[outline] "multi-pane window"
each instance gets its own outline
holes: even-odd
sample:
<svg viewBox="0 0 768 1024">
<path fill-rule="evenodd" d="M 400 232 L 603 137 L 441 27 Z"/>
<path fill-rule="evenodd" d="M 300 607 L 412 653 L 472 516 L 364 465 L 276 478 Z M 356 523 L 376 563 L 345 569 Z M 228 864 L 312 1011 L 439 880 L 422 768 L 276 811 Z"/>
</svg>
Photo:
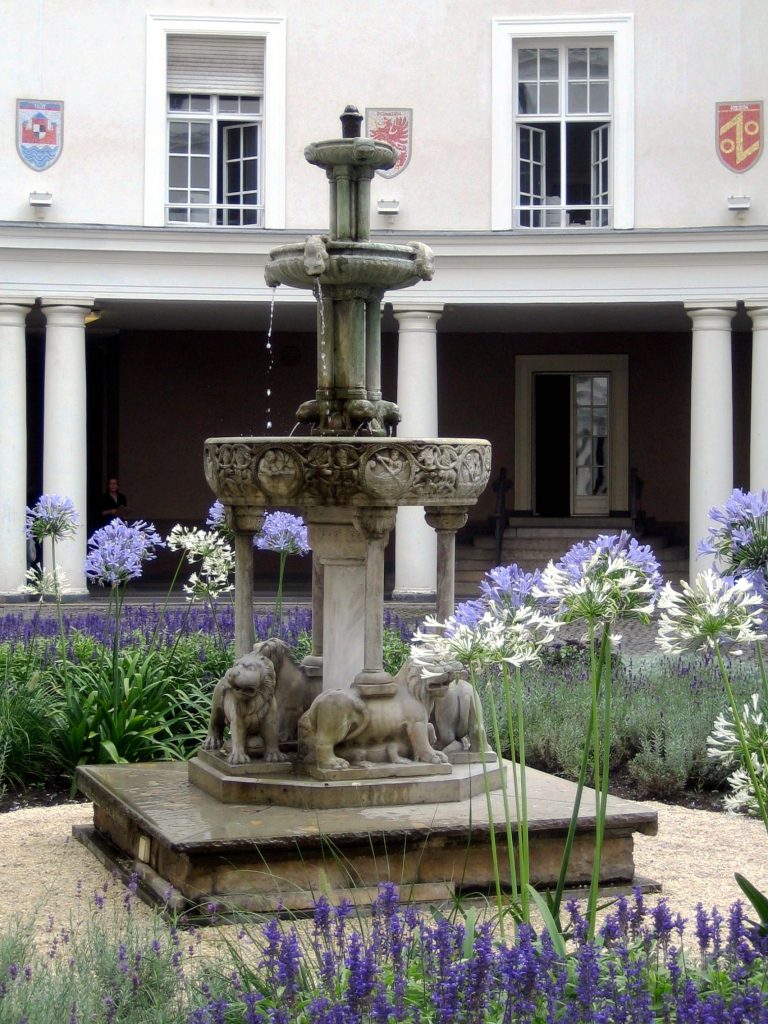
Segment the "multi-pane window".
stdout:
<svg viewBox="0 0 768 1024">
<path fill-rule="evenodd" d="M 253 96 L 230 96 L 187 93 L 170 93 L 168 97 L 168 188 L 167 221 L 173 223 L 238 226 L 261 224 L 260 169 L 261 98 Z"/>
<path fill-rule="evenodd" d="M 611 108 L 610 47 L 606 44 L 552 43 L 538 46 L 527 42 L 516 47 L 516 225 L 523 227 L 609 226 L 611 222 L 610 144 Z"/>
</svg>

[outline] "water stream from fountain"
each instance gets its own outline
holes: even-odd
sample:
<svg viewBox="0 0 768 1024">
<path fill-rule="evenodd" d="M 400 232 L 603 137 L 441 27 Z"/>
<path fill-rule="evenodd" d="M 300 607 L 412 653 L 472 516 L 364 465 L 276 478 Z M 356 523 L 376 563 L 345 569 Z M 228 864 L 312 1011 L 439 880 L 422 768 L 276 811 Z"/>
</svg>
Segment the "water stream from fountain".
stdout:
<svg viewBox="0 0 768 1024">
<path fill-rule="evenodd" d="M 317 280 L 316 285 L 315 294 L 318 305 L 319 325 L 319 337 L 318 342 L 322 372 L 324 377 L 327 369 L 325 345 L 325 315 L 321 281 Z"/>
<path fill-rule="evenodd" d="M 272 382 L 272 377 L 274 365 L 274 351 L 272 343 L 272 339 L 276 294 L 277 288 L 273 285 L 271 299 L 268 329 L 266 337 L 265 349 L 267 358 L 266 379 L 265 398 L 266 396 L 265 417 L 265 428 L 268 432 L 272 427 L 271 412 Z"/>
</svg>

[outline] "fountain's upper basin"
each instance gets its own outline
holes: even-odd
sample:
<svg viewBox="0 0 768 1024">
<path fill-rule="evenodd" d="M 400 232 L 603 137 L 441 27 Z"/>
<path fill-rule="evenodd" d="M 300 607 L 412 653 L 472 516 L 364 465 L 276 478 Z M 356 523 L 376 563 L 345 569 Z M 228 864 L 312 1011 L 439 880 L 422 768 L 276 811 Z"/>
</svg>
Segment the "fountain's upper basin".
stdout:
<svg viewBox="0 0 768 1024">
<path fill-rule="evenodd" d="M 229 437 L 207 439 L 204 456 L 206 480 L 217 497 L 226 505 L 243 506 L 291 505 L 300 507 L 323 506 L 399 506 L 403 505 L 472 506 L 488 483 L 491 465 L 491 444 L 483 439 L 319 437 L 300 438 L 284 437 Z"/>
<path fill-rule="evenodd" d="M 273 249 L 265 269 L 265 278 L 268 285 L 284 284 L 294 288 L 314 289 L 318 281 L 323 288 L 335 286 L 366 286 L 386 290 L 409 287 L 423 280 L 431 280 L 434 268 L 431 251 L 421 243 L 397 245 L 383 243 L 323 240 L 317 240 L 322 242 L 322 249 L 313 266 L 306 243 L 292 243 Z"/>
</svg>

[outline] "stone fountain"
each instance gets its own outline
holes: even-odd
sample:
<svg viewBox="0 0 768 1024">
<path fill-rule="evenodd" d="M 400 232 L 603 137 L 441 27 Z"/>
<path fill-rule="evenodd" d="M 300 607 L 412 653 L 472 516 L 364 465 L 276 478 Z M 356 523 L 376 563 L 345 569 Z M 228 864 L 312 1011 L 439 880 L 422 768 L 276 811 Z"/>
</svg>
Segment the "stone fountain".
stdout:
<svg viewBox="0 0 768 1024">
<path fill-rule="evenodd" d="M 381 395 L 381 309 L 384 292 L 432 279 L 432 253 L 424 244 L 386 245 L 370 241 L 370 183 L 376 171 L 394 166 L 394 148 L 360 135 L 361 114 L 349 106 L 342 116 L 342 137 L 308 145 L 307 161 L 325 170 L 330 186 L 330 232 L 272 250 L 265 272 L 267 283 L 312 290 L 318 303 L 317 388 L 295 414 L 309 436 L 214 438 L 205 443 L 205 474 L 236 535 L 236 662 L 216 687 L 208 736 L 188 765 L 91 766 L 79 770 L 79 786 L 95 801 L 94 827 L 79 834 L 107 862 L 138 874 L 146 891 L 165 893 L 170 883 L 179 908 L 216 899 L 254 910 L 309 906 L 321 890 L 367 902 L 379 881 L 390 878 L 407 887 L 411 898 L 442 899 L 463 888 L 488 888 L 492 874 L 486 791 L 498 790 L 505 766 L 488 750 L 481 721 L 471 714 L 471 687 L 458 664 L 433 665 L 427 672 L 409 662 L 393 679 L 383 667 L 384 551 L 400 506 L 423 506 L 438 543 L 437 614 L 441 619 L 453 612 L 454 538 L 489 479 L 491 451 L 487 440 L 392 437 L 400 416 L 396 405 Z M 313 554 L 313 651 L 301 666 L 278 639 L 253 646 L 253 539 L 269 506 L 298 508 L 307 523 Z M 549 885 L 555 878 L 573 797 L 573 785 L 530 771 L 528 781 L 533 881 Z M 654 831 L 655 814 L 618 800 L 611 809 L 602 864 L 604 880 L 632 881 L 632 830 Z M 589 880 L 594 834 L 586 809 L 571 861 L 571 882 Z M 499 794 L 494 794 L 494 821 L 505 820 Z"/>
</svg>

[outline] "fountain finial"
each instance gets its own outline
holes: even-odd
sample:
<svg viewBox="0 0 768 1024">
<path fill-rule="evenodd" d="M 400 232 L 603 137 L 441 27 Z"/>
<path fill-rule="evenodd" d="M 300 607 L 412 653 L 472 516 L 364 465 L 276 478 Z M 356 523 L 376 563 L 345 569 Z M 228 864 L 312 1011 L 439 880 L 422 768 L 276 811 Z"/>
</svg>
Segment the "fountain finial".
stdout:
<svg viewBox="0 0 768 1024">
<path fill-rule="evenodd" d="M 344 139 L 361 137 L 361 128 L 363 117 L 356 106 L 350 104 L 346 106 L 340 118 L 342 126 L 342 136 Z"/>
</svg>

